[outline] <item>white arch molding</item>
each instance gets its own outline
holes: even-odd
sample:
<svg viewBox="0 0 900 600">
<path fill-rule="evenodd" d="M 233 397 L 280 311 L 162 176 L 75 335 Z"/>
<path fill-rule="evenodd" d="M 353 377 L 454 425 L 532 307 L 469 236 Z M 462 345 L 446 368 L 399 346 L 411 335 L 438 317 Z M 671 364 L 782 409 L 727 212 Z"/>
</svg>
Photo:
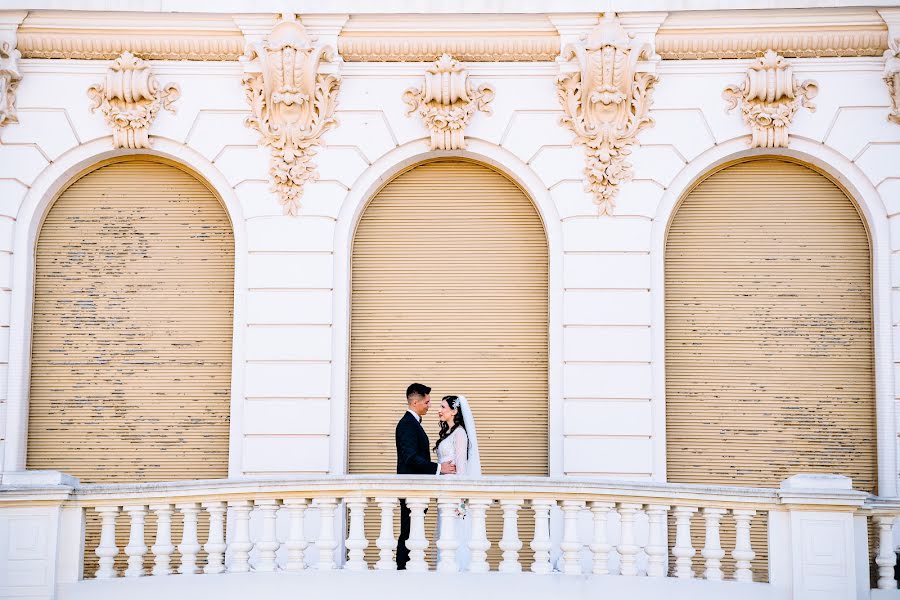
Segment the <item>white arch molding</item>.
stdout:
<svg viewBox="0 0 900 600">
<path fill-rule="evenodd" d="M 7 434 L 7 443 L 3 463 L 4 472 L 25 470 L 26 460 L 31 350 L 32 316 L 36 243 L 42 222 L 55 200 L 76 175 L 103 161 L 118 157 L 139 155 L 162 158 L 181 165 L 192 171 L 218 195 L 231 222 L 235 246 L 234 299 L 229 440 L 229 477 L 240 475 L 242 452 L 240 419 L 233 418 L 240 414 L 243 398 L 243 338 L 245 326 L 246 252 L 245 222 L 239 200 L 223 175 L 211 162 L 194 150 L 172 139 L 153 137 L 152 149 L 140 150 L 112 149 L 109 137 L 105 137 L 77 146 L 59 157 L 44 169 L 33 182 L 19 209 L 16 219 L 12 262 L 13 276 L 10 322 Z"/>
<path fill-rule="evenodd" d="M 838 152 L 818 142 L 793 135 L 789 148 L 767 149 L 763 148 L 749 149 L 745 135 L 714 146 L 689 162 L 667 187 L 653 220 L 651 250 L 652 351 L 654 456 L 654 472 L 660 481 L 666 480 L 665 395 L 665 320 L 664 279 L 666 231 L 679 202 L 697 181 L 713 170 L 727 163 L 746 158 L 763 156 L 791 158 L 805 163 L 828 175 L 846 191 L 859 208 L 870 236 L 872 259 L 872 294 L 876 411 L 878 492 L 882 496 L 896 496 L 898 485 L 891 319 L 890 234 L 887 212 L 874 185 L 856 165 Z"/>
<path fill-rule="evenodd" d="M 549 476 L 563 476 L 562 403 L 562 320 L 563 299 L 562 276 L 562 234 L 560 218 L 548 190 L 536 173 L 516 156 L 499 146 L 474 138 L 467 138 L 467 150 L 431 151 L 426 139 L 417 140 L 397 147 L 380 158 L 361 174 L 345 198 L 336 222 L 334 245 L 333 344 L 330 459 L 330 474 L 346 474 L 348 470 L 348 426 L 350 327 L 350 265 L 353 237 L 358 223 L 368 203 L 385 184 L 408 167 L 434 159 L 452 157 L 469 159 L 493 167 L 514 181 L 532 201 L 542 221 L 548 244 L 549 272 L 548 292 L 549 296 L 548 402 L 549 406 Z"/>
</svg>

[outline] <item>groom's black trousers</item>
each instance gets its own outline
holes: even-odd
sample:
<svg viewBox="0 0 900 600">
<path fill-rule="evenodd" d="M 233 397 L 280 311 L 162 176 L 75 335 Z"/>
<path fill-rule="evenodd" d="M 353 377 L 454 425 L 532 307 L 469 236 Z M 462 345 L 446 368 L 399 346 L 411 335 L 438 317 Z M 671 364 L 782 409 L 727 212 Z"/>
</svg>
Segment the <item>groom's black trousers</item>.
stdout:
<svg viewBox="0 0 900 600">
<path fill-rule="evenodd" d="M 410 534 L 411 520 L 411 512 L 406 504 L 405 499 L 400 499 L 400 535 L 398 539 L 398 543 L 396 557 L 398 570 L 405 570 L 409 559 L 409 551 L 406 544 Z M 424 512 L 427 513 L 427 507 Z"/>
</svg>

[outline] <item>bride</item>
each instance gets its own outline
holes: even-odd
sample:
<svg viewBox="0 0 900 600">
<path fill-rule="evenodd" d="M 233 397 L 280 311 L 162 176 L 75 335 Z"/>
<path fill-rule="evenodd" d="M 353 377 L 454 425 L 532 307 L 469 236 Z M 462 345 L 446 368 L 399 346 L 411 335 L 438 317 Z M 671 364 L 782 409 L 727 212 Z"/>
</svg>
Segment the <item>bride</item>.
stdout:
<svg viewBox="0 0 900 600">
<path fill-rule="evenodd" d="M 473 415 L 465 396 L 448 395 L 442 398 L 441 406 L 439 410 L 440 430 L 435 450 L 439 464 L 452 461 L 456 467 L 456 476 L 465 477 L 481 477 L 481 465 Z M 453 522 L 456 530 L 455 538 L 459 543 L 456 553 L 456 562 L 461 572 L 467 570 L 470 556 L 468 545 L 471 534 L 471 519 L 467 515 L 466 504 L 464 500 L 457 509 Z M 441 539 L 441 520 L 439 516 L 437 523 L 436 541 Z M 437 556 L 440 565 L 440 549 Z"/>
</svg>

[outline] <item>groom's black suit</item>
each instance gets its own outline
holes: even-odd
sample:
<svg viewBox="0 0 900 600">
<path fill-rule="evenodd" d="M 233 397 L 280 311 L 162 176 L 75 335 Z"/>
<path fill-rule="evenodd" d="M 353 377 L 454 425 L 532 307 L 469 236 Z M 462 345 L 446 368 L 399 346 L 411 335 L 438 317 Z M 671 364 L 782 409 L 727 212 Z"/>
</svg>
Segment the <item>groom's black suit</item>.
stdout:
<svg viewBox="0 0 900 600">
<path fill-rule="evenodd" d="M 397 454 L 397 474 L 419 474 L 436 475 L 438 468 L 438 464 L 430 460 L 430 450 L 428 437 L 420 423 L 420 419 L 407 411 L 397 424 L 395 435 Z M 406 507 L 405 499 L 401 499 L 401 525 L 397 551 L 397 564 L 398 570 L 405 570 L 409 557 L 409 551 L 406 546 L 410 531 L 410 510 Z"/>
</svg>

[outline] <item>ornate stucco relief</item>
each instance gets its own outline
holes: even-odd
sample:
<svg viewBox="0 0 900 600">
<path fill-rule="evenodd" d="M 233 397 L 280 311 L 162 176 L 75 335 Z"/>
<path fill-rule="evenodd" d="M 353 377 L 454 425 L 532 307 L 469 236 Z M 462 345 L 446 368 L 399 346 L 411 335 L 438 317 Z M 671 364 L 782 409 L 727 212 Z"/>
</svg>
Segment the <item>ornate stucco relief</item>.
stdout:
<svg viewBox="0 0 900 600">
<path fill-rule="evenodd" d="M 179 98 L 180 91 L 177 85 L 170 83 L 161 87 L 153 73 L 150 63 L 141 59 L 126 51 L 111 64 L 106 74 L 105 82 L 96 84 L 88 89 L 88 95 L 93 101 L 91 108 L 92 113 L 99 108 L 113 133 L 113 145 L 117 148 L 150 148 L 149 129 L 161 107 L 174 113 L 173 102 Z"/>
<path fill-rule="evenodd" d="M 21 77 L 18 67 L 17 60 L 20 56 L 19 52 L 9 41 L 0 41 L 0 127 L 10 123 L 18 123 L 15 103 L 17 87 Z"/>
<path fill-rule="evenodd" d="M 561 58 L 566 61 L 557 81 L 558 97 L 565 114 L 559 121 L 575 133 L 575 143 L 584 146 L 586 155 L 585 188 L 592 194 L 601 214 L 612 214 L 620 184 L 632 178 L 632 167 L 626 160 L 639 132 L 654 123 L 649 114 L 653 87 L 658 79 L 655 73 L 638 71 L 638 60 L 652 58 L 652 48 L 648 43 L 635 40 L 633 34 L 626 33 L 612 13 L 607 13 L 602 22 L 591 31 L 581 48 L 568 45 Z"/>
<path fill-rule="evenodd" d="M 483 84 L 476 89 L 472 84 L 464 67 L 460 62 L 445 54 L 426 70 L 422 89 L 410 88 L 403 93 L 403 101 L 408 105 L 407 116 L 417 111 L 431 135 L 431 150 L 452 150 L 465 148 L 465 131 L 472 116 L 477 109 L 491 115 L 492 111 L 489 104 L 495 96 L 495 89 L 488 84 Z"/>
<path fill-rule="evenodd" d="M 888 120 L 896 124 L 900 124 L 900 38 L 891 38 L 889 49 L 885 51 L 884 55 L 885 61 L 884 80 L 887 86 L 891 102 L 891 111 L 888 116 Z"/>
<path fill-rule="evenodd" d="M 302 25 L 294 20 L 284 20 L 274 27 L 267 40 L 249 44 L 242 60 L 245 64 L 245 74 L 242 81 L 252 114 L 246 120 L 246 125 L 255 129 L 261 134 L 260 143 L 270 149 L 270 173 L 272 187 L 284 209 L 285 214 L 297 216 L 305 182 L 316 181 L 318 174 L 312 159 L 321 141 L 322 134 L 337 124 L 334 114 L 341 78 L 335 73 L 319 72 L 323 62 L 335 62 L 339 60 L 331 46 L 315 46 Z"/>
<path fill-rule="evenodd" d="M 347 62 L 420 62 L 431 61 L 444 54 L 449 54 L 458 60 L 467 62 L 492 61 L 520 62 L 525 61 L 553 61 L 559 53 L 559 37 L 550 35 L 530 35 L 521 33 L 515 37 L 496 37 L 469 35 L 451 35 L 435 36 L 409 35 L 399 36 L 371 34 L 367 35 L 340 35 L 338 48 L 341 55 Z"/>
<path fill-rule="evenodd" d="M 802 106 L 814 112 L 815 106 L 811 101 L 818 93 L 818 84 L 810 79 L 799 84 L 794 76 L 792 67 L 784 58 L 772 50 L 768 50 L 763 57 L 759 58 L 750 65 L 742 83 L 728 86 L 723 93 L 723 98 L 728 102 L 727 113 L 739 106 L 745 123 L 750 127 L 752 136 L 750 146 L 768 148 L 787 147 L 789 142 L 789 130 L 792 120 L 798 109 Z"/>
<path fill-rule="evenodd" d="M 77 31 L 55 32 L 25 30 L 19 33 L 19 47 L 24 57 L 55 59 L 62 58 L 104 60 L 118 57 L 127 50 L 149 60 L 235 61 L 240 57 L 243 47 L 243 38 L 239 33 L 218 35 L 204 35 L 185 33 L 129 31 Z"/>
<path fill-rule="evenodd" d="M 656 37 L 656 50 L 663 59 L 738 59 L 755 58 L 767 50 L 772 50 L 785 57 L 834 57 L 879 56 L 887 46 L 887 33 L 883 28 L 869 27 L 862 29 L 846 27 L 826 30 L 799 28 L 795 30 L 771 31 L 756 30 L 742 31 L 731 28 L 724 30 L 691 29 L 687 30 L 660 30 Z"/>
</svg>

